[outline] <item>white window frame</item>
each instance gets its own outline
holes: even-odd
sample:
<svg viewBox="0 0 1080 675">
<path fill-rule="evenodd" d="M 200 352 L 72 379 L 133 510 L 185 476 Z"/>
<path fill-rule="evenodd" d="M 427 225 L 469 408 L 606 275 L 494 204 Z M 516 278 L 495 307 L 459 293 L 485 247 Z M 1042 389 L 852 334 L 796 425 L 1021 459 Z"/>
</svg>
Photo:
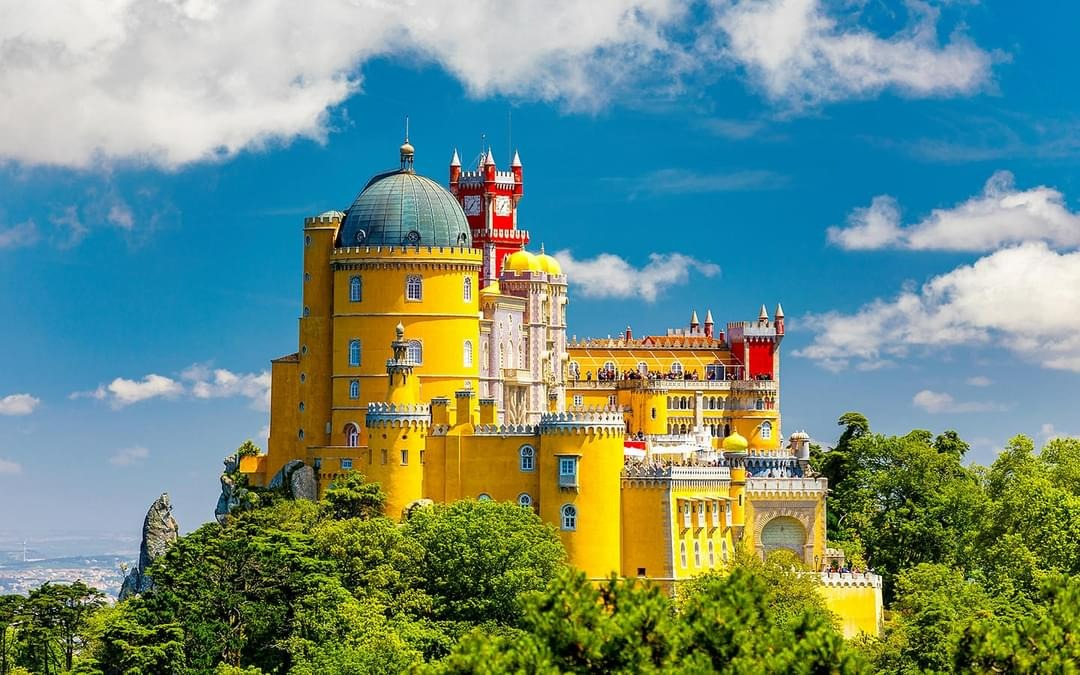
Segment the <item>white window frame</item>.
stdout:
<svg viewBox="0 0 1080 675">
<path fill-rule="evenodd" d="M 726 563 L 728 560 L 728 548 L 726 539 L 721 539 L 721 553 L 722 561 Z"/>
<path fill-rule="evenodd" d="M 560 529 L 566 531 L 576 531 L 577 508 L 572 504 L 564 504 L 560 510 Z"/>
<path fill-rule="evenodd" d="M 617 372 L 617 366 L 616 362 L 610 360 L 603 363 L 602 370 L 609 373 L 614 374 Z"/>
<path fill-rule="evenodd" d="M 683 529 L 690 529 L 692 522 L 692 503 L 688 500 L 684 500 L 682 509 L 683 513 Z"/>
<path fill-rule="evenodd" d="M 720 510 L 722 502 L 718 501 L 712 501 L 712 526 L 715 528 L 719 526 L 720 522 Z"/>
<path fill-rule="evenodd" d="M 472 302 L 473 293 L 472 292 L 472 280 L 470 276 L 465 276 L 463 283 L 463 301 L 467 303 Z"/>
<path fill-rule="evenodd" d="M 608 400 L 608 405 L 611 407 L 616 407 L 617 405 L 617 395 L 609 395 Z"/>
<path fill-rule="evenodd" d="M 701 549 L 699 541 L 695 540 L 694 543 L 694 563 L 695 567 L 701 567 Z"/>
<path fill-rule="evenodd" d="M 480 493 L 477 498 L 478 501 L 483 502 L 493 501 L 491 496 L 486 493 Z"/>
<path fill-rule="evenodd" d="M 527 493 L 522 493 L 518 495 L 517 503 L 520 507 L 525 508 L 532 508 L 533 504 L 532 497 Z"/>
<path fill-rule="evenodd" d="M 362 301 L 362 280 L 360 276 L 351 276 L 349 284 L 349 301 L 352 303 L 357 303 Z"/>
<path fill-rule="evenodd" d="M 465 340 L 463 344 L 463 367 L 473 367 L 473 344 L 471 340 Z"/>
<path fill-rule="evenodd" d="M 641 361 L 637 363 L 637 373 L 643 376 L 648 376 L 648 365 L 645 361 Z"/>
<path fill-rule="evenodd" d="M 523 472 L 531 472 L 535 470 L 535 460 L 536 456 L 535 449 L 530 445 L 523 445 L 519 450 L 519 469 Z"/>
<path fill-rule="evenodd" d="M 713 540 L 709 539 L 708 542 L 708 560 L 710 568 L 715 567 L 715 546 Z"/>
<path fill-rule="evenodd" d="M 346 443 L 345 443 L 347 447 L 359 447 L 359 439 L 360 433 L 358 425 L 351 422 L 345 425 L 344 431 Z"/>
<path fill-rule="evenodd" d="M 350 367 L 359 367 L 362 362 L 362 348 L 361 339 L 355 338 L 349 341 L 348 363 Z"/>
<path fill-rule="evenodd" d="M 407 356 L 414 365 L 421 365 L 423 362 L 423 354 L 424 350 L 422 341 L 414 339 L 408 341 L 407 350 Z M 415 357 L 419 355 L 419 359 Z"/>
<path fill-rule="evenodd" d="M 573 397 L 573 407 L 583 407 L 583 395 L 579 394 L 575 394 Z"/>
<path fill-rule="evenodd" d="M 688 567 L 687 547 L 685 541 L 680 541 L 680 559 L 681 567 L 686 568 Z"/>
<path fill-rule="evenodd" d="M 559 457 L 559 485 L 562 487 L 576 487 L 578 479 L 578 457 Z"/>
<path fill-rule="evenodd" d="M 349 395 L 350 399 L 354 400 L 358 400 L 360 397 L 360 381 L 355 379 L 350 381 L 349 386 Z"/>
<path fill-rule="evenodd" d="M 770 421 L 766 421 L 761 424 L 760 436 L 762 440 L 771 440 L 772 436 L 772 424 Z"/>
<path fill-rule="evenodd" d="M 677 360 L 671 363 L 670 372 L 673 374 L 682 375 L 684 374 L 684 370 L 683 366 L 680 361 Z"/>
<path fill-rule="evenodd" d="M 408 275 L 406 279 L 406 287 L 405 291 L 406 301 L 415 302 L 423 301 L 423 278 L 419 275 Z"/>
<path fill-rule="evenodd" d="M 697 508 L 697 524 L 698 528 L 704 528 L 706 525 L 706 515 L 705 510 L 706 502 L 696 502 Z"/>
<path fill-rule="evenodd" d="M 353 467 L 352 461 L 353 462 L 352 458 L 341 458 L 340 463 L 340 468 L 343 470 L 351 470 Z"/>
</svg>

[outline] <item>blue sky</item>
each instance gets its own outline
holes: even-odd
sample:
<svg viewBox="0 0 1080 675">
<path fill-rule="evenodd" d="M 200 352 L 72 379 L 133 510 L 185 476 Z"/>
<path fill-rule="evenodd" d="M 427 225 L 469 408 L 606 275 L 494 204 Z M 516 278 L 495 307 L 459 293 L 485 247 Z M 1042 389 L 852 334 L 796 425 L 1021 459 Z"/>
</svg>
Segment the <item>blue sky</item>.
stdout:
<svg viewBox="0 0 1080 675">
<path fill-rule="evenodd" d="M 756 318 L 759 305 L 782 302 L 789 322 L 782 364 L 784 426 L 830 443 L 840 413 L 860 409 L 880 432 L 955 428 L 973 445 L 972 458 L 986 463 L 1009 436 L 1080 433 L 1076 390 L 1080 369 L 1080 218 L 1078 81 L 1071 33 L 1080 11 L 1063 3 L 720 1 L 629 0 L 476 5 L 292 3 L 127 0 L 108 6 L 4 2 L 11 20 L 0 25 L 0 305 L 0 534 L 32 537 L 60 531 L 131 532 L 157 493 L 169 491 L 185 530 L 212 518 L 221 458 L 248 437 L 264 444 L 268 360 L 296 349 L 303 216 L 347 206 L 371 174 L 394 165 L 407 113 L 419 171 L 443 182 L 455 146 L 467 163 L 487 137 L 500 164 L 508 164 L 508 114 L 526 176 L 520 223 L 564 261 L 571 280 L 570 331 L 579 336 L 661 331 L 710 308 L 719 322 Z"/>
</svg>

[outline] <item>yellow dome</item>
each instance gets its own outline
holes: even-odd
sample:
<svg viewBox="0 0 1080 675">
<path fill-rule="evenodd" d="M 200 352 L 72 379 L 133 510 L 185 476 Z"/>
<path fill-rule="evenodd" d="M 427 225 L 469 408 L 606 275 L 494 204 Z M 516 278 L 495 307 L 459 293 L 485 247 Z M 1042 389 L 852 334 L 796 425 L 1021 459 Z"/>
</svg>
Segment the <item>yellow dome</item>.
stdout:
<svg viewBox="0 0 1080 675">
<path fill-rule="evenodd" d="M 748 448 L 748 440 L 737 432 L 733 432 L 732 434 L 725 438 L 722 443 L 723 450 L 727 452 L 740 453 L 746 452 Z"/>
<path fill-rule="evenodd" d="M 518 273 L 525 272 L 537 272 L 542 271 L 540 263 L 535 255 L 523 249 L 509 255 L 505 261 L 504 268 Z"/>
<path fill-rule="evenodd" d="M 551 275 L 561 275 L 562 273 L 561 266 L 555 258 L 542 252 L 537 258 L 541 270 Z"/>
</svg>

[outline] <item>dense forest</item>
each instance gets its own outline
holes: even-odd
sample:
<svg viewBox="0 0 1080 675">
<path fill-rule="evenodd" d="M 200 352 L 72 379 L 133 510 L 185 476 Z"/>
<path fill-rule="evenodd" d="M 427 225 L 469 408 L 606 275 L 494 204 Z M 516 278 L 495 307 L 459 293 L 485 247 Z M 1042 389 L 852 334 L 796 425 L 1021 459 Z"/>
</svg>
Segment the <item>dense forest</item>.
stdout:
<svg viewBox="0 0 1080 675">
<path fill-rule="evenodd" d="M 834 448 L 813 450 L 812 465 L 829 479 L 829 540 L 847 551 L 854 564 L 872 568 L 885 579 L 886 628 L 882 637 L 844 640 L 817 590 L 817 576 L 800 571 L 794 557 L 777 553 L 764 562 L 740 552 L 730 570 L 685 581 L 674 594 L 635 579 L 593 582 L 565 565 L 565 553 L 553 528 L 517 505 L 470 501 L 416 508 L 401 523 L 379 515 L 386 495 L 355 473 L 330 487 L 320 503 L 286 500 L 270 491 L 251 491 L 245 509 L 180 538 L 149 570 L 153 589 L 114 605 L 84 584 L 46 584 L 27 596 L 0 596 L 0 675 L 20 673 L 281 673 L 724 672 L 733 673 L 1080 672 L 1080 439 L 1053 439 L 1037 452 L 1029 438 L 1015 436 L 988 467 L 964 463 L 968 445 L 954 432 L 913 431 L 903 437 L 874 434 L 865 416 L 849 412 L 839 419 L 842 432 Z"/>
</svg>

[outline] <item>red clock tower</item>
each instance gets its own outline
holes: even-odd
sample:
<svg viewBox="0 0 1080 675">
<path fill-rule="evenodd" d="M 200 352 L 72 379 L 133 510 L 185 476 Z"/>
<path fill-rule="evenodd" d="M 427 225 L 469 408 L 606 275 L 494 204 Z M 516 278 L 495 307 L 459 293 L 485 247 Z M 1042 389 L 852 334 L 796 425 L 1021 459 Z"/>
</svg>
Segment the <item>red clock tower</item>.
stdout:
<svg viewBox="0 0 1080 675">
<path fill-rule="evenodd" d="M 511 253 L 525 247 L 529 240 L 528 232 L 517 228 L 517 206 L 523 194 L 522 165 L 516 150 L 509 171 L 498 171 L 490 147 L 481 158 L 476 169 L 472 171 L 462 171 L 459 156 L 455 149 L 449 168 L 449 188 L 461 204 L 470 226 L 473 246 L 483 250 L 483 267 L 479 286 L 484 287 L 499 277 L 504 258 Z"/>
</svg>

